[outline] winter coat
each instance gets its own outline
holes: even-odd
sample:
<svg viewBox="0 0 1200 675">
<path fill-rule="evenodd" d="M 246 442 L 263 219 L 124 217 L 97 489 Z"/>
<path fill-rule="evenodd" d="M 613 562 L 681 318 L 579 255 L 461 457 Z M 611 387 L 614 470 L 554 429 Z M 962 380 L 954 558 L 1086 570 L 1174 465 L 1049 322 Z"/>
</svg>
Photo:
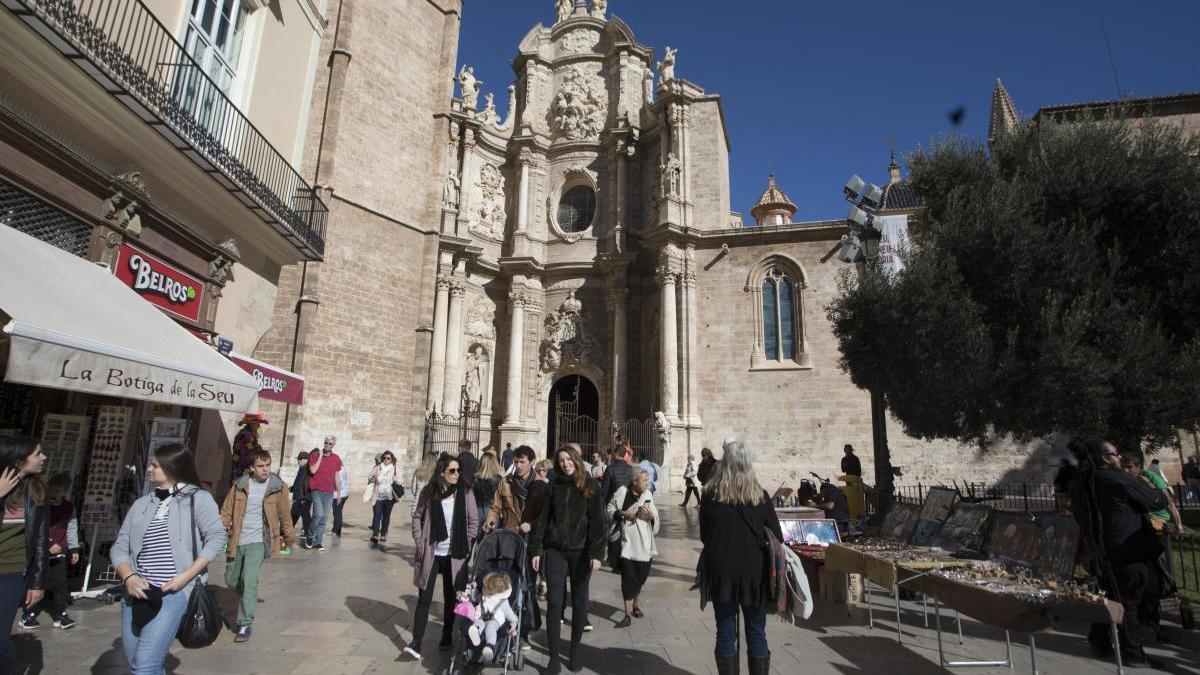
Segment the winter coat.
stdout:
<svg viewBox="0 0 1200 675">
<path fill-rule="evenodd" d="M 713 458 L 706 456 L 701 459 L 697 473 L 697 478 L 701 484 L 707 483 L 716 462 Z"/>
<path fill-rule="evenodd" d="M 519 503 L 512 482 L 521 480 L 514 474 L 504 477 L 500 482 L 486 513 L 486 521 L 494 525 L 498 523 L 506 530 L 517 532 L 522 521 L 523 504 Z M 529 493 L 532 494 L 533 484 L 537 480 L 530 475 Z"/>
<path fill-rule="evenodd" d="M 734 603 L 751 606 L 763 606 L 767 602 L 769 590 L 764 584 L 765 562 L 760 544 L 764 536 L 763 528 L 768 527 L 781 542 L 783 537 L 779 522 L 768 493 L 764 489 L 761 501 L 755 505 L 737 505 L 722 503 L 707 494 L 702 498 L 700 508 L 700 529 L 703 548 L 697 570 L 701 589 L 702 599 L 716 603 Z"/>
<path fill-rule="evenodd" d="M 421 500 L 420 495 L 416 495 L 413 500 L 417 503 L 413 513 L 411 532 L 416 551 L 414 562 L 414 582 L 419 590 L 426 588 L 430 574 L 434 568 L 434 544 L 431 540 L 431 521 L 433 517 L 442 518 L 443 514 L 440 503 Z M 472 548 L 479 525 L 479 514 L 472 490 L 465 490 L 466 526 L 466 539 L 468 552 Z M 455 588 L 464 588 L 466 581 L 466 559 L 451 558 L 452 577 Z"/>
<path fill-rule="evenodd" d="M 651 521 L 638 518 L 631 522 L 622 518 L 622 508 L 630 488 L 622 487 L 614 495 L 607 505 L 606 512 L 609 523 L 620 519 L 621 537 L 620 541 L 621 549 L 620 558 L 636 561 L 649 561 L 658 554 L 655 541 L 660 525 L 660 519 L 652 494 L 647 490 L 636 498 L 635 505 L 648 507 L 651 513 Z"/>
<path fill-rule="evenodd" d="M 601 498 L 600 487 L 590 475 L 586 479 L 591 489 L 591 496 L 586 496 L 576 488 L 573 476 L 559 475 L 549 486 L 549 491 L 545 507 L 530 535 L 529 550 L 531 556 L 541 556 L 546 549 L 551 548 L 562 551 L 587 550 L 589 557 L 595 560 L 604 560 L 607 541 L 603 502 Z"/>
<path fill-rule="evenodd" d="M 614 459 L 609 464 L 601 482 L 601 486 L 602 496 L 604 503 L 608 502 L 619 488 L 628 485 L 632 476 L 632 468 L 628 462 L 622 460 Z"/>
<path fill-rule="evenodd" d="M 295 542 L 295 534 L 291 518 L 291 501 L 285 488 L 284 482 L 275 474 L 270 474 L 267 480 L 268 485 L 263 500 L 263 541 L 267 557 L 280 551 L 284 544 L 290 545 Z M 221 509 L 221 519 L 229 533 L 226 557 L 230 559 L 236 557 L 238 544 L 248 504 L 249 494 L 249 482 L 254 476 L 248 475 L 238 478 L 226 496 Z"/>
</svg>

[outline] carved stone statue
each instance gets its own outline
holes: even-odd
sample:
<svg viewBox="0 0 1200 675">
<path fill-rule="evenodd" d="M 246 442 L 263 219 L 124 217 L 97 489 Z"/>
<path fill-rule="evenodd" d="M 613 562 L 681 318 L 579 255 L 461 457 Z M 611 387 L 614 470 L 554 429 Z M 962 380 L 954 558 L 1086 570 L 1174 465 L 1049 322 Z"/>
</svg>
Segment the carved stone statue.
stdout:
<svg viewBox="0 0 1200 675">
<path fill-rule="evenodd" d="M 464 65 L 458 76 L 461 92 L 462 104 L 465 111 L 473 112 L 477 109 L 478 96 L 482 83 L 475 78 L 472 67 Z"/>
<path fill-rule="evenodd" d="M 493 123 L 498 120 L 498 114 L 495 107 L 494 95 L 492 92 L 488 92 L 485 96 L 485 107 L 479 116 L 481 121 L 486 124 Z"/>
<path fill-rule="evenodd" d="M 574 8 L 574 0 L 556 0 L 557 14 L 557 22 L 561 22 L 564 21 L 572 15 Z"/>
<path fill-rule="evenodd" d="M 682 169 L 681 164 L 678 159 L 673 153 L 669 153 L 665 164 L 660 163 L 662 197 L 677 197 L 681 195 L 681 177 Z"/>
<path fill-rule="evenodd" d="M 577 367 L 591 362 L 594 349 L 593 341 L 584 334 L 582 319 L 583 304 L 575 297 L 575 293 L 572 289 L 557 309 L 547 315 L 541 351 L 540 365 L 543 372 L 554 372 L 564 365 Z"/>
<path fill-rule="evenodd" d="M 470 222 L 470 227 L 472 231 L 494 240 L 502 240 L 507 216 L 505 206 L 504 177 L 497 166 L 490 164 L 484 164 L 481 168 L 478 186 L 482 196 L 479 206 Z"/>
<path fill-rule="evenodd" d="M 665 47 L 663 60 L 657 64 L 660 77 L 660 82 L 664 85 L 675 79 L 675 70 L 677 49 L 673 49 L 668 46 Z"/>
<path fill-rule="evenodd" d="M 653 81 L 654 79 L 652 71 L 647 67 L 643 75 L 643 95 L 645 103 L 648 106 L 653 103 L 654 99 Z"/>
<path fill-rule="evenodd" d="M 482 387 L 485 380 L 485 370 L 487 366 L 487 355 L 485 349 L 480 345 L 476 345 L 471 348 L 466 360 L 465 386 L 469 401 L 482 403 Z"/>
<path fill-rule="evenodd" d="M 457 209 L 459 205 L 460 184 L 457 176 L 457 172 L 452 166 L 448 171 L 444 181 L 443 190 L 443 208 L 450 209 Z"/>
<path fill-rule="evenodd" d="M 598 136 L 604 125 L 607 115 L 607 106 L 602 93 L 602 83 L 598 82 L 598 78 L 585 72 L 578 64 L 568 70 L 562 82 L 551 109 L 553 128 L 561 135 L 571 140 L 590 138 Z"/>
<path fill-rule="evenodd" d="M 592 2 L 590 14 L 593 18 L 604 19 L 605 17 L 607 6 L 607 0 L 592 0 Z"/>
<path fill-rule="evenodd" d="M 663 450 L 664 456 L 668 455 L 671 438 L 671 425 L 666 416 L 661 410 L 654 413 L 655 426 L 659 437 L 660 445 Z"/>
</svg>

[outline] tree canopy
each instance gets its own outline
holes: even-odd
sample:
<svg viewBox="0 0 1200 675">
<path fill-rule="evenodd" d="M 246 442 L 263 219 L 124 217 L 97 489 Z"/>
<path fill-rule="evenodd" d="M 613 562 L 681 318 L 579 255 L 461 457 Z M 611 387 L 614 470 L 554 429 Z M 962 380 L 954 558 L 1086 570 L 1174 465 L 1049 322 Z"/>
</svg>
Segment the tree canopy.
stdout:
<svg viewBox="0 0 1200 675">
<path fill-rule="evenodd" d="M 940 141 L 909 156 L 912 186 L 926 207 L 902 273 L 894 276 L 869 268 L 841 276 L 839 297 L 827 309 L 841 349 L 841 366 L 859 387 L 881 389 L 891 410 L 911 436 L 982 443 L 1006 433 L 1025 441 L 1059 432 L 1102 435 L 1126 448 L 1174 445 L 1178 428 L 1195 430 L 1200 419 L 1200 269 L 1195 248 L 1200 235 L 1200 140 L 1183 136 L 1172 126 L 1119 117 L 1059 124 L 1046 120 L 1023 125 L 990 148 L 958 137 Z"/>
</svg>

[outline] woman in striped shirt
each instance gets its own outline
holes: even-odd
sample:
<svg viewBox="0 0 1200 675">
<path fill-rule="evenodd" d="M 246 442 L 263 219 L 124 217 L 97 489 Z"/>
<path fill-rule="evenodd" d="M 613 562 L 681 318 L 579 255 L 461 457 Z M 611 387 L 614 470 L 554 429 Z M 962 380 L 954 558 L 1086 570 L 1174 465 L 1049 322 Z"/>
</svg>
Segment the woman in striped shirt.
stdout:
<svg viewBox="0 0 1200 675">
<path fill-rule="evenodd" d="M 208 562 L 215 558 L 226 541 L 226 532 L 220 519 L 219 510 L 211 495 L 199 487 L 192 450 L 180 444 L 158 447 L 149 463 L 148 477 L 155 490 L 136 501 L 131 507 L 111 551 L 112 562 L 125 587 L 125 598 L 122 609 L 122 636 L 124 649 L 133 675 L 163 674 L 163 662 L 185 614 L 190 593 L 197 577 L 205 575 Z"/>
</svg>

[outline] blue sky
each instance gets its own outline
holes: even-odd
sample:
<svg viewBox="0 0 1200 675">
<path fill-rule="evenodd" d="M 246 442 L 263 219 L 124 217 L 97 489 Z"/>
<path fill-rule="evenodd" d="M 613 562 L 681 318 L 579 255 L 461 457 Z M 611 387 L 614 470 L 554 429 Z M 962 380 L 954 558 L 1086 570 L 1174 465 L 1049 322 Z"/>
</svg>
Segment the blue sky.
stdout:
<svg viewBox="0 0 1200 675">
<path fill-rule="evenodd" d="M 994 78 L 1000 75 L 1022 115 L 1031 115 L 1041 106 L 1116 98 L 1117 92 L 1100 22 L 1105 21 L 1123 93 L 1141 96 L 1200 91 L 1200 58 L 1195 31 L 1200 22 L 1200 3 L 1193 0 L 1110 1 L 1051 0 L 996 3 L 931 1 L 909 2 L 778 0 L 763 2 L 715 0 L 610 0 L 608 9 L 629 23 L 639 41 L 661 57 L 663 45 L 679 48 L 677 74 L 723 97 L 731 141 L 732 209 L 748 214 L 773 166 L 781 186 L 799 206 L 798 221 L 845 216 L 840 187 L 852 172 L 877 183 L 885 181 L 890 140 L 900 156 L 952 130 L 948 112 L 962 105 L 967 112 L 958 130 L 975 139 L 985 139 Z M 458 60 L 473 66 L 486 91 L 494 91 L 503 115 L 507 86 L 515 79 L 510 64 L 521 38 L 537 23 L 553 23 L 553 0 L 466 0 Z"/>
</svg>

